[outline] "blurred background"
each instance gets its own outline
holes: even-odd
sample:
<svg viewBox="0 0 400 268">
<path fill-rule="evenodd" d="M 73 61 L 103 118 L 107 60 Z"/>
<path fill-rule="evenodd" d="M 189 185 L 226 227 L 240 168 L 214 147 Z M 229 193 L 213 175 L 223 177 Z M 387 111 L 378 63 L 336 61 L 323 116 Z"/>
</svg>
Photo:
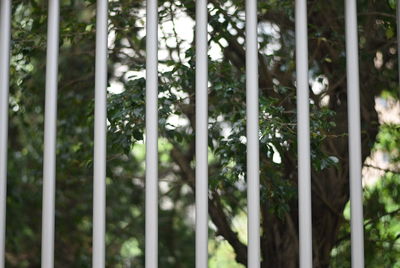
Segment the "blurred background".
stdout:
<svg viewBox="0 0 400 268">
<path fill-rule="evenodd" d="M 358 0 L 358 5 L 363 168 L 366 267 L 400 267 L 400 121 L 395 0 Z M 110 0 L 109 27 L 107 179 L 107 267 L 144 267 L 144 165 L 145 23 L 145 0 Z M 209 0 L 209 187 L 209 267 L 235 268 L 246 267 L 246 181 L 244 1 L 232 0 Z M 260 112 L 261 223 L 262 268 L 298 267 L 297 153 L 296 128 L 294 0 L 259 0 L 258 5 Z M 311 114 L 313 246 L 315 267 L 350 267 L 350 254 L 347 113 L 344 24 L 344 1 L 328 1 L 308 0 L 310 110 Z M 55 261 L 55 267 L 91 267 L 93 125 L 95 42 L 95 0 L 61 0 L 60 59 L 59 75 Z M 160 267 L 194 267 L 194 197 L 195 57 L 194 34 L 195 0 L 159 0 L 159 148 L 160 200 L 159 205 Z M 9 146 L 6 255 L 7 267 L 40 267 L 45 61 L 47 21 L 47 0 L 12 0 L 12 46 L 9 115 Z"/>
</svg>

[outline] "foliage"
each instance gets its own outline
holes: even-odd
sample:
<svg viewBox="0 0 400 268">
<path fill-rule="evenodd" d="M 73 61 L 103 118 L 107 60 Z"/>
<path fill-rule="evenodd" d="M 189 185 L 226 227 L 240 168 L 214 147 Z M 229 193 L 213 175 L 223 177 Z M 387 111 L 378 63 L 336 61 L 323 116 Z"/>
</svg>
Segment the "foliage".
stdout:
<svg viewBox="0 0 400 268">
<path fill-rule="evenodd" d="M 144 1 L 109 1 L 109 72 L 107 162 L 107 267 L 144 267 L 144 194 L 145 58 Z M 294 1 L 258 1 L 259 19 L 260 119 L 260 162 L 262 222 L 262 267 L 297 267 L 297 156 L 294 23 Z M 95 47 L 95 0 L 62 0 L 61 5 L 60 54 L 58 108 L 56 223 L 56 267 L 89 267 L 91 262 L 93 123 L 93 103 Z M 235 219 L 244 219 L 246 203 L 246 175 L 244 27 L 244 2 L 235 0 L 227 2 L 212 0 L 209 4 L 210 47 L 209 64 L 209 109 L 210 241 L 210 267 L 239 267 L 246 262 L 246 242 L 241 238 L 243 231 L 234 228 Z M 314 263 L 316 267 L 349 267 L 349 219 L 342 216 L 348 201 L 348 175 L 345 64 L 343 4 L 329 1 L 309 1 L 309 15 L 311 143 L 313 181 Z M 195 11 L 194 1 L 163 1 L 159 3 L 160 34 L 159 103 L 160 246 L 160 267 L 194 267 L 194 215 L 195 50 L 192 37 L 178 28 L 185 22 L 186 30 L 192 29 Z M 7 211 L 7 266 L 12 267 L 37 267 L 40 261 L 41 205 L 44 83 L 47 11 L 46 0 L 15 0 L 13 4 L 8 184 Z M 374 97 L 385 94 L 396 98 L 397 82 L 395 36 L 394 1 L 359 1 L 360 61 L 364 160 L 374 149 L 387 151 L 395 165 L 399 160 L 399 141 L 398 125 L 381 125 L 378 134 L 378 120 L 374 105 Z M 372 267 L 395 267 L 399 235 L 398 214 L 398 173 L 391 171 L 386 173 L 376 185 L 365 190 L 366 263 Z"/>
</svg>

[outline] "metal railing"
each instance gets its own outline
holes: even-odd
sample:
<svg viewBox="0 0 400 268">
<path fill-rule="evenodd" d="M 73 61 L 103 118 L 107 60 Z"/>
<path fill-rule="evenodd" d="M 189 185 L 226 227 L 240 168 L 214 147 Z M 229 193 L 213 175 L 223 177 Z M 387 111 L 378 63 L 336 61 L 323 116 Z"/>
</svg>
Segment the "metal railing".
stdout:
<svg viewBox="0 0 400 268">
<path fill-rule="evenodd" d="M 298 119 L 299 213 L 299 232 L 300 268 L 312 268 L 311 188 L 309 108 L 307 13 L 306 0 L 295 0 L 297 98 Z M 207 153 L 208 121 L 207 10 L 207 0 L 196 0 L 196 179 L 196 268 L 204 268 L 208 267 L 208 164 Z M 247 143 L 248 249 L 248 267 L 255 268 L 260 267 L 259 143 L 258 132 L 258 66 L 257 21 L 257 0 L 246 0 L 246 69 Z M 146 65 L 146 197 L 145 262 L 147 268 L 156 268 L 158 256 L 158 161 L 157 134 L 158 111 L 157 106 L 158 90 L 157 55 L 158 5 L 157 0 L 147 0 L 146 28 L 147 32 L 146 41 L 147 60 Z M 93 218 L 93 268 L 105 268 L 105 207 L 106 203 L 105 188 L 107 115 L 106 114 L 108 6 L 108 0 L 97 0 L 95 91 L 94 179 Z M 59 37 L 59 0 L 49 0 L 46 78 L 45 125 L 43 181 L 42 258 L 42 268 L 50 268 L 54 266 L 54 231 L 56 144 L 57 98 L 57 76 Z M 356 0 L 345 0 L 345 5 L 348 103 L 350 172 L 352 267 L 360 268 L 364 266 L 362 194 L 361 175 L 361 152 L 358 54 Z M 11 0 L 1 0 L 0 29 L 0 268 L 4 268 L 5 236 L 8 108 L 10 41 Z"/>
</svg>

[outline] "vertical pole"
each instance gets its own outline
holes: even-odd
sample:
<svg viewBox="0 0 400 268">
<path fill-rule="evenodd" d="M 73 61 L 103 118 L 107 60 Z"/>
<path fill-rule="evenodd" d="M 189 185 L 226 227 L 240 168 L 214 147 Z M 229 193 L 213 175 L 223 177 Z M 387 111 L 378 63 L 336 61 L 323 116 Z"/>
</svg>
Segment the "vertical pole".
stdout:
<svg viewBox="0 0 400 268">
<path fill-rule="evenodd" d="M 93 211 L 93 253 L 92 268 L 105 268 L 105 224 L 106 218 L 105 214 L 106 206 L 106 144 L 107 122 L 107 57 L 108 25 L 108 0 L 97 0 L 96 35 L 96 54 L 95 77 L 95 109 L 94 142 L 94 176 Z"/>
<path fill-rule="evenodd" d="M 158 54 L 158 4 L 157 0 L 147 0 L 146 12 L 146 103 L 146 166 L 145 215 L 145 264 L 146 268 L 158 268 L 158 143 Z"/>
<path fill-rule="evenodd" d="M 9 86 L 9 69 L 10 47 L 10 36 L 11 4 L 11 0 L 2 0 L 0 8 L 0 268 L 4 268 L 5 250 L 5 240 L 6 218 L 6 209 L 7 167 L 7 160 L 8 118 L 8 110 L 9 104 L 8 100 Z"/>
<path fill-rule="evenodd" d="M 362 164 L 361 153 L 360 101 L 359 90 L 359 75 L 358 52 L 357 17 L 356 0 L 345 0 L 345 15 L 346 37 L 347 74 L 348 108 L 349 140 L 350 172 L 350 193 L 351 215 L 351 247 L 352 267 L 363 268 L 364 264 L 363 204 L 362 201 L 363 199 L 361 169 Z"/>
<path fill-rule="evenodd" d="M 47 44 L 46 76 L 45 111 L 44 147 L 43 181 L 42 222 L 42 241 L 41 264 L 41 268 L 50 268 L 54 267 L 54 223 L 56 170 L 56 136 L 57 114 L 57 95 L 58 73 L 59 36 L 59 0 L 49 0 L 48 21 Z"/>
<path fill-rule="evenodd" d="M 310 156 L 309 103 L 308 62 L 308 44 L 307 21 L 307 4 L 306 0 L 296 0 L 295 12 L 296 42 L 296 55 L 297 99 L 298 143 L 298 188 L 299 210 L 299 249 L 300 259 L 299 263 L 301 268 L 312 268 L 312 231 L 311 186 Z"/>
<path fill-rule="evenodd" d="M 248 268 L 260 268 L 260 216 L 259 191 L 260 187 L 259 180 L 259 144 L 258 127 L 259 107 L 258 96 L 258 54 L 257 31 L 257 0 L 246 0 L 246 88 L 246 108 L 247 156 L 247 184 L 248 212 Z"/>
<path fill-rule="evenodd" d="M 207 0 L 196 0 L 196 268 L 208 268 L 208 57 L 207 52 L 208 48 L 207 35 Z"/>
</svg>

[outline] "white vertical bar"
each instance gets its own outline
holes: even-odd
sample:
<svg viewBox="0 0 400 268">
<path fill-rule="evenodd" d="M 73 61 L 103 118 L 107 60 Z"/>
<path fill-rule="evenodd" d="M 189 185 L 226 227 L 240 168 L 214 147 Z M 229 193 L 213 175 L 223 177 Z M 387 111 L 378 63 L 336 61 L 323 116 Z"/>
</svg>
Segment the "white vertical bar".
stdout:
<svg viewBox="0 0 400 268">
<path fill-rule="evenodd" d="M 345 15 L 346 37 L 347 74 L 348 106 L 349 143 L 350 169 L 350 193 L 351 215 L 351 247 L 352 267 L 360 268 L 364 267 L 364 253 L 363 220 L 363 201 L 361 168 L 362 164 L 361 155 L 360 99 L 359 92 L 359 74 L 358 51 L 357 16 L 356 0 L 345 0 Z"/>
<path fill-rule="evenodd" d="M 207 53 L 208 49 L 207 34 L 207 0 L 196 0 L 196 268 L 208 268 L 208 58 Z"/>
<path fill-rule="evenodd" d="M 145 264 L 146 268 L 158 268 L 158 143 L 158 65 L 158 4 L 157 0 L 147 0 L 146 13 L 146 103 L 146 168 L 145 213 Z"/>
<path fill-rule="evenodd" d="M 43 182 L 42 221 L 42 237 L 41 268 L 52 268 L 54 265 L 54 221 L 55 199 L 56 161 L 56 136 L 57 114 L 57 99 L 58 65 L 59 43 L 59 0 L 49 0 L 47 43 L 46 80 L 45 113 L 44 146 Z"/>
<path fill-rule="evenodd" d="M 307 4 L 306 0 L 296 0 L 295 12 L 296 42 L 296 75 L 297 79 L 296 83 L 297 91 L 297 108 L 298 134 L 297 138 L 298 142 L 298 188 L 299 210 L 299 246 L 300 268 L 312 268 L 312 231 L 311 187 L 310 154 L 309 105 L 308 60 L 308 44 L 307 21 Z"/>
<path fill-rule="evenodd" d="M 7 176 L 7 152 L 8 118 L 8 112 L 9 74 L 10 43 L 10 36 L 11 4 L 11 0 L 1 0 L 0 13 L 0 268 L 4 268 L 5 248 L 6 211 L 6 194 L 7 182 L 6 184 Z"/>
<path fill-rule="evenodd" d="M 258 54 L 257 31 L 257 0 L 246 0 L 246 108 L 247 156 L 247 175 L 248 221 L 248 268 L 260 268 L 260 216 L 259 191 L 260 187 L 259 180 L 259 146 L 258 127 L 259 107 L 258 96 Z"/>
<path fill-rule="evenodd" d="M 92 268 L 101 268 L 105 267 L 105 224 L 106 218 L 105 214 L 106 206 L 106 145 L 107 123 L 107 56 L 108 26 L 108 0 L 97 0 L 96 36 L 96 55 L 95 78 L 95 104 L 94 147 L 94 180 L 93 213 L 93 253 Z"/>
</svg>

